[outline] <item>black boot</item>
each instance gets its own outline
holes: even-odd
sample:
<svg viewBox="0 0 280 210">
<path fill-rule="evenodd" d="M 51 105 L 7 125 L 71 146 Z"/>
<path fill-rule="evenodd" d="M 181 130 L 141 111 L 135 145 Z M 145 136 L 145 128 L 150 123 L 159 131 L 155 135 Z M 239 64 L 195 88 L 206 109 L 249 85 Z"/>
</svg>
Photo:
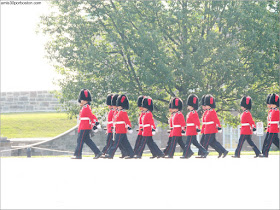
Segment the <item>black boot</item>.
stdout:
<svg viewBox="0 0 280 210">
<path fill-rule="evenodd" d="M 223 158 L 225 158 L 227 156 L 228 152 L 229 151 L 225 151 L 223 154 Z"/>
<path fill-rule="evenodd" d="M 100 153 L 96 155 L 93 159 L 97 159 L 101 157 L 102 156 L 102 152 L 100 152 Z"/>
</svg>

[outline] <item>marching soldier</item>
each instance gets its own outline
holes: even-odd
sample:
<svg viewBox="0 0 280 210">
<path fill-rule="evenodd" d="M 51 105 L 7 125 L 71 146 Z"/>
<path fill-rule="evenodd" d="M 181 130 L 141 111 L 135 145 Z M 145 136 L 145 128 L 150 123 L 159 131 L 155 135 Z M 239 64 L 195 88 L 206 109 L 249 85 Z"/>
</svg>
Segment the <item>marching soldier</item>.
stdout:
<svg viewBox="0 0 280 210">
<path fill-rule="evenodd" d="M 82 154 L 83 144 L 86 143 L 91 149 L 95 154 L 95 155 L 94 159 L 98 159 L 102 154 L 95 144 L 90 138 L 90 134 L 91 130 L 97 131 L 97 127 L 99 124 L 98 120 L 95 115 L 93 115 L 90 107 L 91 95 L 88 89 L 82 89 L 80 93 L 78 101 L 82 107 L 82 108 L 79 115 L 80 124 L 79 122 L 78 133 L 77 144 L 74 155 L 71 159 L 82 159 Z"/>
<path fill-rule="evenodd" d="M 163 157 L 164 155 L 163 153 L 158 147 L 155 143 L 152 137 L 156 132 L 156 128 L 153 117 L 152 113 L 153 109 L 153 103 L 152 98 L 148 97 L 144 97 L 142 101 L 142 108 L 144 112 L 143 116 L 142 117 L 142 124 L 143 130 L 142 137 L 140 143 L 139 149 L 136 152 L 135 158 L 141 159 L 140 158 L 142 157 L 143 151 L 146 145 L 147 144 L 149 148 L 153 155 L 152 159 L 153 158 L 158 157 Z"/>
<path fill-rule="evenodd" d="M 256 131 L 256 126 L 254 121 L 250 112 L 252 104 L 252 101 L 250 96 L 243 96 L 240 103 L 243 112 L 241 116 L 241 128 L 239 142 L 237 147 L 235 151 L 235 155 L 231 157 L 236 158 L 240 158 L 241 149 L 242 149 L 243 144 L 247 139 L 248 144 L 252 147 L 256 155 L 255 157 L 257 157 L 260 155 L 260 151 L 259 150 L 252 140 L 251 137 L 252 133 Z"/>
<path fill-rule="evenodd" d="M 270 113 L 270 121 L 268 126 L 269 128 L 269 132 L 268 139 L 266 145 L 264 145 L 263 154 L 259 156 L 262 157 L 268 157 L 269 151 L 270 148 L 272 143 L 275 142 L 275 144 L 279 146 L 279 137 L 278 139 L 279 127 L 280 113 L 278 108 L 276 107 L 279 107 L 279 95 L 278 95 L 274 93 L 270 96 L 269 103 L 271 106 L 272 111 Z"/>
<path fill-rule="evenodd" d="M 183 104 L 182 100 L 179 98 L 173 98 L 171 105 L 171 106 L 173 112 L 172 119 L 172 140 L 171 140 L 169 148 L 167 150 L 165 158 L 173 158 L 176 147 L 178 141 L 182 142 L 182 133 L 185 134 L 185 133 L 184 129 L 186 124 L 185 121 L 183 114 L 181 112 Z"/>
<path fill-rule="evenodd" d="M 107 119 L 107 137 L 106 144 L 102 151 L 103 155 L 107 154 L 106 153 L 112 145 L 113 143 L 113 134 L 112 130 L 113 124 L 113 118 L 114 110 L 112 104 L 112 102 L 113 94 L 110 94 L 107 96 L 106 103 L 108 107 L 109 111 Z"/>
<path fill-rule="evenodd" d="M 206 121 L 203 123 L 205 126 L 204 132 L 205 136 L 203 147 L 207 150 L 209 145 L 215 149 L 219 154 L 218 158 L 220 158 L 223 154 L 223 159 L 228 153 L 228 151 L 217 141 L 215 136 L 218 131 L 222 133 L 222 129 L 216 111 L 213 109 L 216 107 L 215 102 L 215 100 L 213 96 L 209 94 L 205 96 L 205 101 L 204 103 L 207 110 L 207 112 L 204 119 Z"/>
<path fill-rule="evenodd" d="M 201 151 L 202 155 L 203 158 L 207 158 L 205 157 L 210 153 L 202 147 L 198 142 L 196 136 L 198 131 L 199 133 L 200 129 L 200 123 L 198 115 L 196 111 L 198 108 L 198 98 L 196 95 L 192 94 L 188 97 L 187 101 L 187 105 L 188 105 L 187 109 L 190 111 L 187 115 L 186 124 L 186 132 L 187 140 L 185 148 L 183 153 L 183 157 L 180 158 L 189 158 L 194 154 L 192 150 L 191 149 L 191 144 L 193 144 Z"/>
<path fill-rule="evenodd" d="M 172 102 L 173 98 L 172 98 L 169 103 L 169 112 L 171 113 L 170 117 L 168 121 L 169 122 L 169 126 L 170 130 L 169 131 L 169 135 L 167 145 L 165 149 L 164 148 L 163 152 L 166 157 L 168 151 L 170 147 L 170 145 L 172 138 L 172 117 L 173 113 L 172 113 L 173 111 L 171 107 Z"/>
<path fill-rule="evenodd" d="M 136 153 L 136 152 L 139 148 L 142 136 L 143 128 L 142 122 L 142 118 L 144 114 L 144 112 L 142 106 L 142 101 L 144 96 L 139 96 L 137 100 L 137 105 L 139 109 L 141 112 L 141 114 L 140 114 L 138 119 L 139 129 L 137 138 L 135 143 L 134 150 L 135 155 Z"/>
<path fill-rule="evenodd" d="M 125 158 L 128 159 L 133 158 L 134 154 L 134 152 L 127 138 L 127 132 L 132 133 L 132 131 L 131 124 L 126 111 L 125 110 L 129 109 L 129 103 L 128 98 L 124 95 L 119 95 L 117 99 L 117 103 L 116 103 L 118 110 L 118 111 L 113 122 L 115 131 L 116 134 L 114 143 L 110 149 L 107 153 L 105 157 L 106 158 L 112 159 L 117 149 L 121 144 L 129 155 Z"/>
</svg>

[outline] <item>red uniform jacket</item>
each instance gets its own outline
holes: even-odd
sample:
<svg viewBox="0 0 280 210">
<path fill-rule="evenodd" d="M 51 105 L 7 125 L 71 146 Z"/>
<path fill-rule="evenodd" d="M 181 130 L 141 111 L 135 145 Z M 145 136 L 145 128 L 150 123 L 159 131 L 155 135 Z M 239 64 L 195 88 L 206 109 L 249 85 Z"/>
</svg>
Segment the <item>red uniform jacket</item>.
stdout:
<svg viewBox="0 0 280 210">
<path fill-rule="evenodd" d="M 186 135 L 189 136 L 193 135 L 197 135 L 197 130 L 195 129 L 200 129 L 200 123 L 198 115 L 196 111 L 194 110 L 188 113 L 186 119 L 187 117 L 186 124 Z"/>
<path fill-rule="evenodd" d="M 169 119 L 169 124 L 170 132 L 169 137 L 173 137 L 173 128 L 172 121 L 173 113 L 172 113 Z"/>
<path fill-rule="evenodd" d="M 107 121 L 107 133 L 112 133 L 113 121 L 113 115 L 115 111 L 113 110 L 115 109 L 111 109 L 108 114 Z"/>
<path fill-rule="evenodd" d="M 273 108 L 271 112 L 271 115 L 269 125 L 269 132 L 272 133 L 279 133 L 279 120 L 280 116 L 279 116 L 280 114 L 278 109 L 277 108 Z"/>
<path fill-rule="evenodd" d="M 154 121 L 153 117 L 152 112 L 148 111 L 146 113 L 145 111 L 142 117 L 143 132 L 142 135 L 145 136 L 152 136 L 152 129 L 156 129 L 154 122 Z"/>
<path fill-rule="evenodd" d="M 127 132 L 127 128 L 128 126 L 131 127 L 131 124 L 126 111 L 122 110 L 118 110 L 118 112 L 117 110 L 113 119 L 113 124 L 115 128 L 116 132 L 116 134 L 126 134 Z"/>
<path fill-rule="evenodd" d="M 91 130 L 95 124 L 98 120 L 96 116 L 92 114 L 92 112 L 90 106 L 87 104 L 85 104 L 82 108 L 79 115 L 80 124 L 79 122 L 78 132 L 80 132 L 80 130 Z"/>
<path fill-rule="evenodd" d="M 218 132 L 217 127 L 221 127 L 220 122 L 217 115 L 216 111 L 214 109 L 210 109 L 209 111 L 208 109 L 205 117 L 205 123 L 204 121 L 205 128 L 204 133 L 207 134 L 217 133 Z"/>
<path fill-rule="evenodd" d="M 269 134 L 269 123 L 271 120 L 270 121 L 272 109 L 271 108 L 268 112 L 267 123 L 267 131 Z"/>
<path fill-rule="evenodd" d="M 205 124 L 203 124 L 205 122 L 205 118 L 207 113 L 207 110 L 205 110 L 202 117 L 202 123 L 201 133 L 204 134 L 205 128 Z"/>
<path fill-rule="evenodd" d="M 177 112 L 175 112 L 172 117 L 172 124 L 173 130 L 172 135 L 175 136 L 182 136 L 182 130 L 184 130 L 184 129 L 186 125 L 186 124 L 183 114 L 179 111 Z"/>
<path fill-rule="evenodd" d="M 251 111 L 246 110 L 242 113 L 241 118 L 241 129 L 240 134 L 246 135 L 250 135 L 254 132 L 252 130 L 254 126 L 255 127 L 256 127 L 255 123 L 250 112 Z"/>
<path fill-rule="evenodd" d="M 139 129 L 138 135 L 142 135 L 143 131 L 141 130 L 143 129 L 142 118 L 144 114 L 144 112 L 142 111 L 138 119 Z"/>
</svg>

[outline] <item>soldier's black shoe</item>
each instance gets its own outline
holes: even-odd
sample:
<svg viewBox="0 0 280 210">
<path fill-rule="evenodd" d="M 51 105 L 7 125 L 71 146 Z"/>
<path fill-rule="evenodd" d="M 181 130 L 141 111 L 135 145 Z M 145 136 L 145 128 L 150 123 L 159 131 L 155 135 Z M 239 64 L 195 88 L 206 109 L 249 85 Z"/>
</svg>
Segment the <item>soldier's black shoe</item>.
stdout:
<svg viewBox="0 0 280 210">
<path fill-rule="evenodd" d="M 120 156 L 119 158 L 123 159 L 124 158 L 128 156 L 122 156 L 124 155 Z"/>
<path fill-rule="evenodd" d="M 169 156 L 164 156 L 164 158 L 169 159 L 173 159 L 173 157 Z"/>
<path fill-rule="evenodd" d="M 101 157 L 102 156 L 102 152 L 100 152 L 100 153 L 96 155 L 93 159 L 97 159 Z"/>
<path fill-rule="evenodd" d="M 179 158 L 181 159 L 187 159 L 187 157 L 183 156 L 181 157 Z"/>
<path fill-rule="evenodd" d="M 157 158 L 164 158 L 166 156 L 164 154 L 162 155 L 157 156 Z"/>
<path fill-rule="evenodd" d="M 105 155 L 104 159 L 112 159 L 114 158 L 109 155 Z"/>
<path fill-rule="evenodd" d="M 208 156 L 209 152 L 207 150 L 206 153 L 205 153 L 200 157 L 205 158 Z"/>
<path fill-rule="evenodd" d="M 225 151 L 223 154 L 223 158 L 225 158 L 227 156 L 228 152 L 229 151 Z"/>
<path fill-rule="evenodd" d="M 135 155 L 133 158 L 136 159 L 141 159 L 143 157 Z"/>
<path fill-rule="evenodd" d="M 156 157 L 158 156 L 154 156 L 150 157 L 150 159 L 158 158 Z"/>
<path fill-rule="evenodd" d="M 220 158 L 221 157 L 223 153 L 219 153 L 218 158 Z"/>
<path fill-rule="evenodd" d="M 72 156 L 71 159 L 82 159 L 82 157 L 78 156 Z"/>
<path fill-rule="evenodd" d="M 133 156 L 128 156 L 124 157 L 124 159 L 133 159 L 135 157 Z"/>
<path fill-rule="evenodd" d="M 240 157 L 233 155 L 235 156 L 230 156 L 233 158 L 240 158 Z"/>
<path fill-rule="evenodd" d="M 259 157 L 262 158 L 267 158 L 269 157 L 262 154 L 260 154 Z"/>
<path fill-rule="evenodd" d="M 255 154 L 257 155 L 253 157 L 255 158 L 258 158 L 260 155 L 261 154 Z"/>
</svg>

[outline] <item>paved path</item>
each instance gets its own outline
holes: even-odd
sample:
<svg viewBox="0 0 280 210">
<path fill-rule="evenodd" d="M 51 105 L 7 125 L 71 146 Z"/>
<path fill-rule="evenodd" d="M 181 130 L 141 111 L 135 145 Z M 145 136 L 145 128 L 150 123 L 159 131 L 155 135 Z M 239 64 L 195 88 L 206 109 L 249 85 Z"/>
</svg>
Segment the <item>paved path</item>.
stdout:
<svg viewBox="0 0 280 210">
<path fill-rule="evenodd" d="M 1 158 L 1 209 L 70 209 L 119 208 L 123 209 L 134 208 L 205 209 L 235 209 L 239 208 L 262 209 L 279 209 L 279 155 L 272 155 L 266 159 L 255 159 L 251 156 L 244 156 L 240 159 L 234 159 L 230 157 L 223 159 L 218 159 L 214 156 L 210 156 L 206 159 L 192 158 L 184 161 L 178 157 L 174 159 L 150 159 L 146 157 L 141 160 L 124 160 L 117 158 L 110 160 L 86 158 L 79 160 L 72 160 L 68 158 Z"/>
</svg>

